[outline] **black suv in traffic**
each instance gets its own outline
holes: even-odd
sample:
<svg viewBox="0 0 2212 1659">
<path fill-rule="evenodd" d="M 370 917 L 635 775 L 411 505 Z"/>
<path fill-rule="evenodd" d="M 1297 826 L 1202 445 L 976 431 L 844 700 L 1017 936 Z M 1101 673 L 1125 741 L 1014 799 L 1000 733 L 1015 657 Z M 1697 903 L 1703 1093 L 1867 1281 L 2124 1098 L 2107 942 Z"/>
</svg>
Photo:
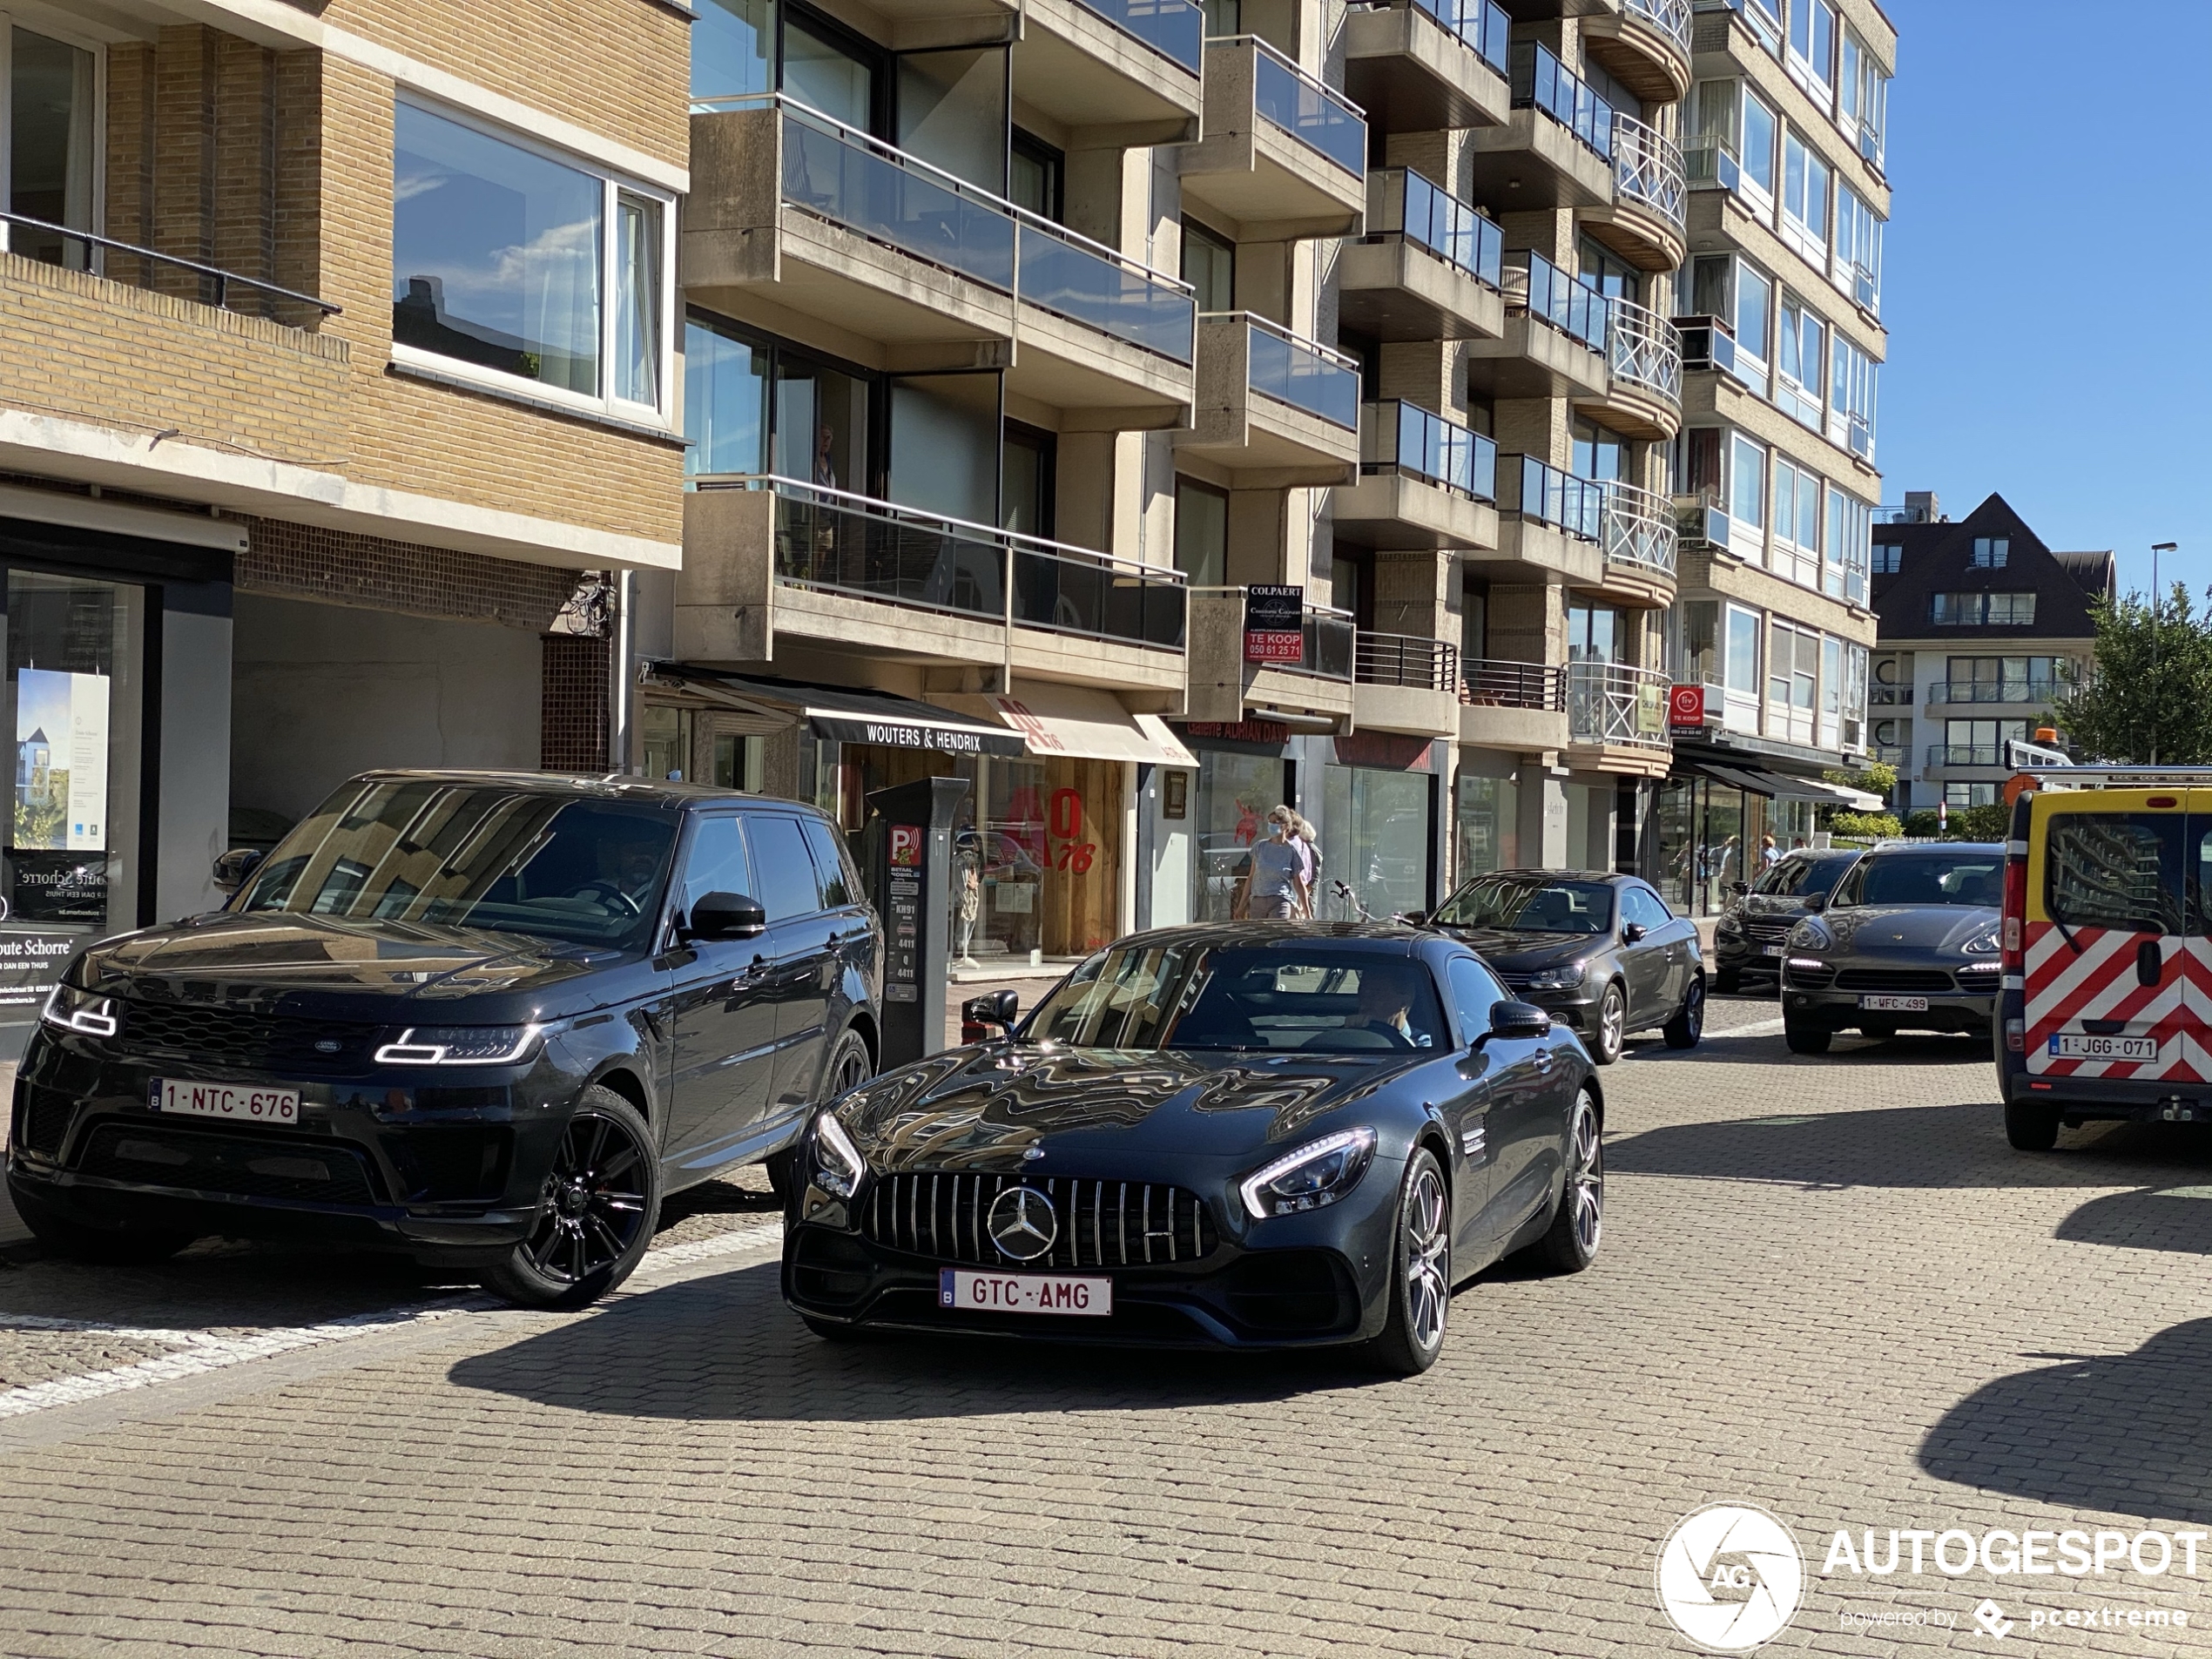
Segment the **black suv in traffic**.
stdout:
<svg viewBox="0 0 2212 1659">
<path fill-rule="evenodd" d="M 1724 994 L 1735 994 L 1745 976 L 1772 977 L 1778 982 L 1785 939 L 1795 924 L 1811 912 L 1811 900 L 1825 898 L 1861 853 L 1858 848 L 1794 850 L 1782 857 L 1754 883 L 1734 883 L 1731 898 L 1716 923 L 1715 937 L 1716 990 Z"/>
<path fill-rule="evenodd" d="M 158 1259 L 203 1235 L 307 1235 L 395 1246 L 464 1272 L 524 1305 L 577 1306 L 622 1281 L 645 1251 L 662 1196 L 746 1162 L 767 1159 L 773 1177 L 814 1105 L 873 1075 L 883 936 L 837 826 L 813 807 L 693 786 L 529 773 L 392 772 L 353 779 L 267 853 L 225 856 L 236 893 L 223 910 L 95 944 L 77 959 L 48 1002 L 17 1075 L 7 1163 L 10 1195 L 26 1224 L 50 1248 L 106 1259 Z"/>
</svg>

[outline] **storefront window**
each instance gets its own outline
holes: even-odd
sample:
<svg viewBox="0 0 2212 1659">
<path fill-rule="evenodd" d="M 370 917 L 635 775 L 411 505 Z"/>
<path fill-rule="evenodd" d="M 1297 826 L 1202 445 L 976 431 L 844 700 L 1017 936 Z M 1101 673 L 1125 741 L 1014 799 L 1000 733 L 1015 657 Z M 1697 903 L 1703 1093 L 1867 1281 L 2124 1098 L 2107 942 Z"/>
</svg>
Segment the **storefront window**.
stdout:
<svg viewBox="0 0 2212 1659">
<path fill-rule="evenodd" d="M 1456 880 L 1463 881 L 1474 875 L 1520 867 L 1518 843 L 1518 787 L 1511 779 L 1481 776 L 1462 772 L 1458 779 Z"/>
<path fill-rule="evenodd" d="M 668 705 L 647 704 L 638 711 L 644 753 L 644 776 L 655 780 L 685 780 L 688 776 L 693 741 L 693 711 Z"/>
<path fill-rule="evenodd" d="M 1424 909 L 1430 901 L 1430 778 L 1426 774 L 1332 765 L 1325 769 L 1322 841 L 1331 880 L 1346 880 L 1371 914 L 1383 919 L 1393 913 Z M 1332 917 L 1357 915 L 1349 901 L 1331 897 L 1320 914 Z"/>
<path fill-rule="evenodd" d="M 1280 758 L 1202 750 L 1190 811 L 1194 833 L 1192 916 L 1196 921 L 1230 921 L 1238 886 L 1251 845 L 1264 834 L 1266 813 L 1289 799 L 1287 764 Z"/>
</svg>

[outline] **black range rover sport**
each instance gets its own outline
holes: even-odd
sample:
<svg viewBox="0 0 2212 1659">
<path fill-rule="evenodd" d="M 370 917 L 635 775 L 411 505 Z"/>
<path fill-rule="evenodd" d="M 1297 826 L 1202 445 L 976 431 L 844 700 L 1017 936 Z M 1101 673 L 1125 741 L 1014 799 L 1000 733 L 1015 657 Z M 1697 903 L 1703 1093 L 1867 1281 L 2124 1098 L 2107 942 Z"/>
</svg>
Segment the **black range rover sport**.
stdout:
<svg viewBox="0 0 2212 1659">
<path fill-rule="evenodd" d="M 392 1246 L 465 1271 L 518 1304 L 576 1306 L 621 1282 L 644 1253 L 662 1196 L 744 1162 L 766 1159 L 776 1180 L 813 1106 L 873 1074 L 882 937 L 838 830 L 813 807 L 692 786 L 523 773 L 374 772 L 348 782 L 266 856 L 226 855 L 239 888 L 223 910 L 92 945 L 50 1000 L 18 1072 L 7 1160 L 9 1193 L 28 1227 L 51 1249 L 109 1260 L 161 1258 L 205 1234 L 317 1236 Z"/>
</svg>

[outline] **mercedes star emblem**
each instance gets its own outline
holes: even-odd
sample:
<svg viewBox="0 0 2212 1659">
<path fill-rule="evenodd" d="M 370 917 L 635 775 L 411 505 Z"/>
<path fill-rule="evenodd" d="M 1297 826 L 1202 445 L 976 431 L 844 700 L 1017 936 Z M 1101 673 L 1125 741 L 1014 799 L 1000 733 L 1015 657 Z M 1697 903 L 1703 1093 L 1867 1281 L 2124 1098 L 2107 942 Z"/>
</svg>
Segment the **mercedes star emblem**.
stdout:
<svg viewBox="0 0 2212 1659">
<path fill-rule="evenodd" d="M 996 1247 L 1004 1256 L 1017 1261 L 1033 1261 L 1049 1253 L 1057 1238 L 1057 1217 L 1049 1197 L 1024 1184 L 1007 1189 L 997 1195 L 988 1213 L 986 1227 Z"/>
</svg>

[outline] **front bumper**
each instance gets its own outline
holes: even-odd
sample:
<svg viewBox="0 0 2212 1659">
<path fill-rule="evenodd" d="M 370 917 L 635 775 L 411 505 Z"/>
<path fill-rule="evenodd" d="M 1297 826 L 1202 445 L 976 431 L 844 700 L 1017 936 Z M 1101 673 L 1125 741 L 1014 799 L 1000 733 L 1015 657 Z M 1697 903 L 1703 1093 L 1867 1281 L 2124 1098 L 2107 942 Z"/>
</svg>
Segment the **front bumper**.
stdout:
<svg viewBox="0 0 2212 1659">
<path fill-rule="evenodd" d="M 1998 988 L 1993 973 L 1987 991 L 1961 988 L 1955 982 L 1947 989 L 1886 976 L 1897 964 L 1832 958 L 1828 972 L 1812 976 L 1784 966 L 1779 988 L 1785 1018 L 1839 1030 L 1873 1022 L 1892 1028 L 1955 1033 L 1988 1034 L 1995 1021 Z M 1925 1009 L 1902 1009 L 1865 1006 L 1868 997 L 1915 997 L 1925 1002 Z"/>
<path fill-rule="evenodd" d="M 117 1054 L 108 1043 L 43 1029 L 33 1038 L 17 1076 L 6 1165 L 9 1185 L 40 1207 L 83 1225 L 246 1236 L 307 1237 L 433 1252 L 506 1248 L 523 1238 L 537 1210 L 540 1189 L 579 1087 L 543 1049 L 534 1059 L 515 1067 L 386 1069 L 318 1077 Z M 300 1121 L 292 1125 L 240 1123 L 161 1113 L 149 1104 L 156 1078 L 298 1089 Z"/>
</svg>

